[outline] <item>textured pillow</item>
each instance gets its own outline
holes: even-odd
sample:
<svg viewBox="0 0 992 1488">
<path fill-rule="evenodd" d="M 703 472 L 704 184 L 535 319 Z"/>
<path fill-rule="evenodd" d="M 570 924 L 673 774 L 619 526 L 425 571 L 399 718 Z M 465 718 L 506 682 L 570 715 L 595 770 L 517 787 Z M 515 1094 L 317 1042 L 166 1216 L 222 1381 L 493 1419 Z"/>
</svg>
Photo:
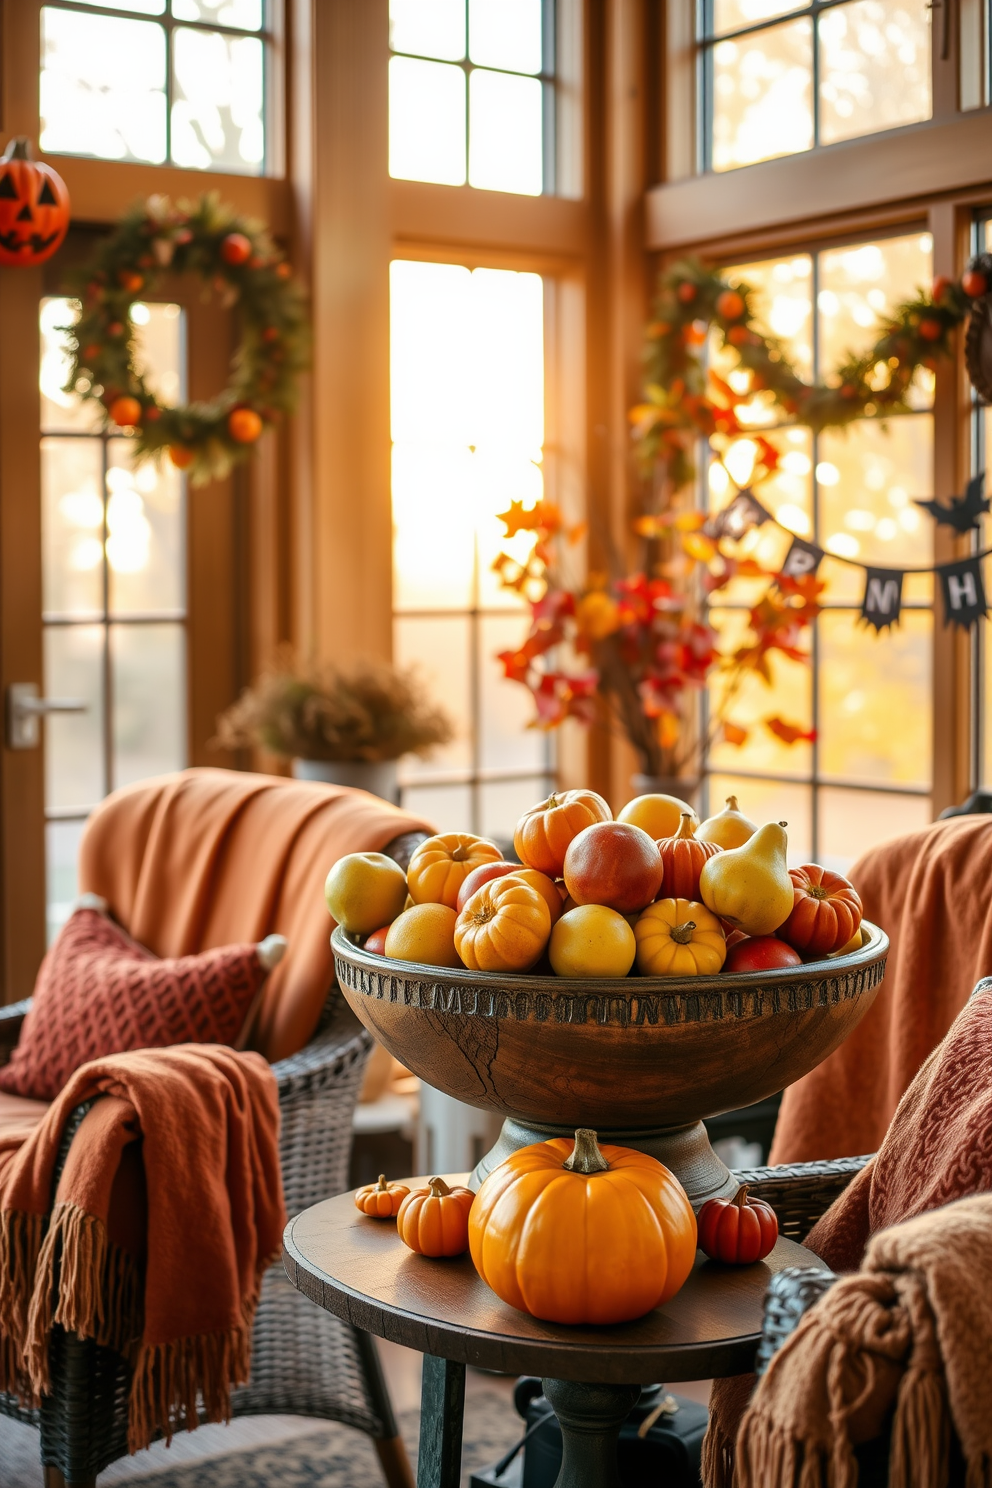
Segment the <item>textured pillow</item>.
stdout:
<svg viewBox="0 0 992 1488">
<path fill-rule="evenodd" d="M 134 1049 L 167 1046 L 187 1042 L 233 1044 L 274 960 L 253 944 L 233 945 L 175 959 L 159 959 L 96 909 L 80 908 L 70 917 L 46 956 L 38 973 L 32 1004 L 9 1063 L 0 1070 L 0 1090 L 36 1099 L 53 1100 L 72 1073 L 87 1061 Z"/>
</svg>

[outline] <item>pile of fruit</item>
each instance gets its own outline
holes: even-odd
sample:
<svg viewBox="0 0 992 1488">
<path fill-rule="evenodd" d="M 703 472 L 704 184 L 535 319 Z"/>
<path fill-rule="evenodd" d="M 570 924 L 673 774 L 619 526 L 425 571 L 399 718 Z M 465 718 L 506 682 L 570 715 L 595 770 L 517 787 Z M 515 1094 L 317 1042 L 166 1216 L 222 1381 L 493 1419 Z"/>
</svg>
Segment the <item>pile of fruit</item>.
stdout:
<svg viewBox="0 0 992 1488">
<path fill-rule="evenodd" d="M 614 821 L 608 804 L 593 791 L 577 790 L 551 796 L 521 817 L 513 840 L 519 863 L 507 862 L 494 842 L 455 832 L 429 838 L 415 851 L 406 873 L 382 853 L 348 854 L 332 868 L 324 888 L 329 912 L 347 933 L 364 939 L 364 949 L 391 959 L 484 972 L 521 972 L 572 977 L 689 976 L 747 972 L 800 965 L 804 961 L 850 952 L 861 946 L 862 903 L 848 879 L 815 864 L 788 870 L 786 823 L 751 823 L 730 796 L 725 810 L 700 824 L 690 805 L 670 795 L 644 795 L 627 804 Z"/>
<path fill-rule="evenodd" d="M 614 1324 L 635 1319 L 668 1301 L 684 1284 L 694 1266 L 697 1244 L 710 1259 L 729 1265 L 751 1265 L 772 1252 L 779 1232 L 772 1207 L 739 1189 L 734 1199 L 714 1199 L 703 1205 L 697 1219 L 680 1181 L 658 1160 L 632 1148 L 599 1145 L 595 1131 L 579 1129 L 573 1141 L 558 1138 L 516 1150 L 486 1178 L 477 1194 L 433 1176 L 425 1189 L 380 1180 L 356 1191 L 353 1199 L 362 1214 L 379 1221 L 395 1219 L 399 1237 L 413 1252 L 432 1258 L 455 1257 L 469 1250 L 477 1273 L 504 1302 L 541 1320 L 571 1324 Z"/>
</svg>

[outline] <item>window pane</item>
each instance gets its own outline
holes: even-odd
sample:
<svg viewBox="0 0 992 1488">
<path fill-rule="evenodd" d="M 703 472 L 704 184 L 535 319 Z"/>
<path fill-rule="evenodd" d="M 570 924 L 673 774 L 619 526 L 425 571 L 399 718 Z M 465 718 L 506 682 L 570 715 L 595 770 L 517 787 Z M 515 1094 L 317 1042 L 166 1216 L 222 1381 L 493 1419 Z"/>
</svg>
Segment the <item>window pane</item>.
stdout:
<svg viewBox="0 0 992 1488">
<path fill-rule="evenodd" d="M 727 797 L 732 794 L 737 796 L 740 808 L 745 815 L 760 825 L 770 821 L 786 820 L 788 835 L 788 861 L 791 868 L 809 862 L 812 857 L 812 791 L 810 787 L 773 780 L 757 780 L 726 774 L 714 774 L 709 777 L 709 813 L 721 811 Z"/>
<path fill-rule="evenodd" d="M 475 531 L 470 450 L 454 447 L 396 443 L 392 455 L 392 486 L 394 533 L 394 602 L 397 609 L 429 609 L 464 608 L 472 604 L 474 591 Z"/>
<path fill-rule="evenodd" d="M 147 461 L 132 469 L 129 440 L 115 439 L 109 445 L 107 524 L 110 604 L 111 613 L 133 612 L 180 611 L 184 608 L 185 576 L 183 478 L 167 459 L 158 466 Z"/>
<path fill-rule="evenodd" d="M 777 655 L 769 658 L 771 686 L 755 673 L 748 675 L 729 708 L 728 719 L 749 731 L 746 742 L 739 746 L 719 741 L 711 748 L 710 759 L 714 768 L 731 770 L 735 768 L 794 776 L 809 776 L 812 766 L 811 746 L 803 741 L 787 746 L 764 725 L 764 719 L 779 716 L 808 730 L 812 722 L 812 671 L 808 665 Z M 708 618 L 720 637 L 720 649 L 726 654 L 744 644 L 748 633 L 747 614 L 741 611 L 712 608 Z M 726 690 L 727 676 L 716 672 L 709 683 L 711 710 L 716 711 Z"/>
<path fill-rule="evenodd" d="M 185 633 L 179 624 L 115 625 L 110 630 L 113 710 L 113 789 L 140 779 L 183 768 L 186 762 Z"/>
<path fill-rule="evenodd" d="M 460 831 L 469 832 L 473 830 L 472 791 L 469 785 L 452 785 L 427 787 L 403 787 L 402 800 L 404 809 L 413 812 L 431 822 L 442 832 Z"/>
<path fill-rule="evenodd" d="M 917 830 L 929 825 L 932 819 L 931 799 L 927 797 L 826 788 L 822 788 L 818 794 L 819 848 L 818 862 L 835 871 L 846 873 L 861 854 L 888 838 Z"/>
<path fill-rule="evenodd" d="M 542 731 L 527 727 L 534 715 L 533 703 L 525 688 L 505 679 L 502 666 L 496 659 L 498 652 L 519 647 L 522 633 L 521 618 L 515 614 L 504 617 L 483 617 L 479 623 L 479 672 L 481 684 L 480 731 L 480 764 L 485 768 L 503 769 L 530 766 L 539 772 L 546 767 L 547 737 Z"/>
<path fill-rule="evenodd" d="M 246 30 L 260 30 L 263 23 L 262 0 L 172 0 L 172 13 L 177 19 L 215 23 L 222 26 Z"/>
<path fill-rule="evenodd" d="M 166 159 L 165 32 L 155 23 L 42 8 L 42 68 L 40 77 L 41 149 L 46 152 L 89 155 L 102 158 L 162 163 Z"/>
<path fill-rule="evenodd" d="M 103 611 L 103 482 L 101 442 L 93 439 L 49 438 L 41 442 L 42 494 L 43 607 L 46 613 L 100 616 Z"/>
<path fill-rule="evenodd" d="M 147 303 L 138 302 L 130 307 L 134 329 L 134 358 L 136 369 L 144 378 L 147 386 L 164 405 L 175 406 L 183 394 L 182 373 L 184 358 L 184 326 L 182 308 L 177 304 Z"/>
<path fill-rule="evenodd" d="M 539 80 L 479 70 L 471 72 L 469 84 L 470 104 L 470 129 L 469 182 L 473 187 L 539 196 L 543 187 L 543 144 L 542 140 L 543 88 Z"/>
<path fill-rule="evenodd" d="M 393 50 L 446 60 L 459 60 L 465 56 L 465 0 L 390 0 L 390 45 Z"/>
<path fill-rule="evenodd" d="M 810 0 L 713 0 L 713 33 L 717 34 L 766 21 L 787 13 L 807 8 Z"/>
<path fill-rule="evenodd" d="M 820 140 L 825 144 L 931 118 L 930 16 L 924 4 L 897 0 L 859 0 L 822 13 L 818 23 L 820 58 Z"/>
<path fill-rule="evenodd" d="M 460 67 L 396 56 L 389 62 L 389 169 L 391 177 L 457 185 L 465 183 L 466 128 L 465 75 Z"/>
<path fill-rule="evenodd" d="M 466 371 L 468 317 L 471 313 L 472 273 L 461 266 L 395 260 L 390 267 L 391 403 L 391 430 L 393 440 L 445 441 L 465 445 L 472 444 L 470 397 Z"/>
<path fill-rule="evenodd" d="M 900 623 L 877 637 L 861 625 L 854 612 L 826 612 L 819 619 L 820 669 L 820 755 L 822 775 L 868 783 L 877 781 L 895 784 L 930 786 L 932 769 L 931 718 L 933 617 L 930 612 L 903 611 Z"/>
<path fill-rule="evenodd" d="M 455 726 L 455 738 L 448 744 L 435 749 L 427 760 L 411 757 L 403 762 L 404 779 L 468 768 L 472 760 L 471 677 L 471 627 L 468 618 L 460 616 L 445 618 L 399 616 L 393 626 L 396 665 L 417 667 L 432 699 L 447 711 Z"/>
<path fill-rule="evenodd" d="M 155 15 L 164 14 L 166 7 L 166 0 L 97 0 L 103 9 L 107 9 L 132 12 L 144 15 Z M 62 4 L 91 3 L 91 0 L 62 0 Z"/>
<path fill-rule="evenodd" d="M 537 74 L 542 70 L 542 0 L 469 0 L 469 56 L 473 63 L 515 72 Z"/>
<path fill-rule="evenodd" d="M 914 499 L 930 496 L 933 477 L 933 416 L 922 414 L 890 419 L 886 427 L 873 420 L 860 420 L 845 430 L 827 430 L 820 436 L 816 471 L 820 506 L 821 545 L 830 552 L 876 567 L 922 567 L 932 563 L 934 521 L 914 504 Z M 829 599 L 861 601 L 864 583 L 862 570 L 827 562 L 822 577 L 829 579 Z M 932 592 L 932 580 L 927 575 L 907 576 L 904 586 L 904 599 L 928 600 Z"/>
<path fill-rule="evenodd" d="M 481 813 L 480 831 L 482 835 L 496 839 L 506 850 L 512 843 L 516 824 L 524 813 L 548 795 L 553 785 L 552 776 L 545 774 L 518 780 L 482 783 L 479 790 Z"/>
<path fill-rule="evenodd" d="M 903 236 L 828 250 L 821 253 L 818 300 L 821 369 L 825 372 L 839 364 L 846 353 L 867 351 L 877 338 L 882 317 L 894 311 L 899 303 L 914 296 L 920 286 L 928 286 L 932 279 L 932 236 L 928 233 L 915 233 Z M 924 373 L 919 388 L 919 406 L 928 406 L 932 399 L 933 373 Z"/>
<path fill-rule="evenodd" d="M 812 258 L 808 253 L 731 266 L 726 271 L 732 278 L 744 281 L 755 293 L 754 303 L 758 328 L 779 338 L 800 375 L 811 378 L 813 365 L 812 281 Z M 782 416 L 766 395 L 760 394 L 738 409 L 738 415 L 742 422 L 752 427 L 777 421 Z M 729 378 L 740 363 L 737 353 L 727 347 L 718 351 L 715 338 L 711 341 L 710 357 L 716 371 Z"/>
<path fill-rule="evenodd" d="M 45 741 L 46 807 L 50 809 L 87 808 L 101 798 L 106 791 L 104 760 L 104 632 L 101 626 L 70 625 L 44 628 L 44 679 L 46 696 L 84 700 L 89 706 L 84 714 L 50 714 L 44 723 Z"/>
<path fill-rule="evenodd" d="M 40 383 L 41 403 L 41 427 L 43 431 L 97 431 L 103 423 L 98 405 L 84 401 L 74 394 L 65 392 L 64 387 L 69 369 L 65 330 L 60 329 L 74 322 L 79 302 L 60 297 L 53 297 L 42 300 L 40 315 L 41 349 Z"/>
<path fill-rule="evenodd" d="M 185 168 L 259 174 L 264 160 L 263 87 L 264 62 L 263 45 L 260 39 L 178 28 L 174 38 L 174 97 L 172 107 L 172 159 Z"/>
<path fill-rule="evenodd" d="M 51 821 L 46 824 L 46 857 L 47 943 L 51 944 L 71 913 L 78 893 L 77 863 L 80 844 L 86 821 Z"/>
<path fill-rule="evenodd" d="M 712 51 L 713 92 L 712 169 L 720 171 L 811 148 L 813 141 L 812 87 L 812 32 L 810 19 L 803 18 L 719 44 Z"/>
</svg>

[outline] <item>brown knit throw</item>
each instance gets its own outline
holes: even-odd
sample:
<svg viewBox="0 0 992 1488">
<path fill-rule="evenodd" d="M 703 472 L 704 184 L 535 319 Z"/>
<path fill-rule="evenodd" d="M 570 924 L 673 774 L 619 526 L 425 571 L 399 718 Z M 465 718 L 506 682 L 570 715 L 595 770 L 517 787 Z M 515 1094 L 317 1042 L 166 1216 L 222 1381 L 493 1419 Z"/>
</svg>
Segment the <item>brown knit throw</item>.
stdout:
<svg viewBox="0 0 992 1488">
<path fill-rule="evenodd" d="M 36 1404 L 48 1388 L 49 1337 L 53 1322 L 117 1350 L 132 1363 L 128 1438 L 131 1451 L 148 1445 L 156 1433 L 197 1426 L 199 1400 L 207 1420 L 225 1420 L 230 1415 L 230 1388 L 248 1379 L 252 1325 L 263 1272 L 279 1254 L 285 1220 L 278 1149 L 279 1113 L 274 1077 L 262 1057 L 211 1045 L 181 1045 L 173 1048 L 132 1052 L 89 1063 L 76 1073 L 20 1150 L 0 1152 L 0 1387 Z M 65 1121 L 76 1106 L 99 1096 L 72 1142 L 48 1218 L 55 1165 Z"/>
</svg>

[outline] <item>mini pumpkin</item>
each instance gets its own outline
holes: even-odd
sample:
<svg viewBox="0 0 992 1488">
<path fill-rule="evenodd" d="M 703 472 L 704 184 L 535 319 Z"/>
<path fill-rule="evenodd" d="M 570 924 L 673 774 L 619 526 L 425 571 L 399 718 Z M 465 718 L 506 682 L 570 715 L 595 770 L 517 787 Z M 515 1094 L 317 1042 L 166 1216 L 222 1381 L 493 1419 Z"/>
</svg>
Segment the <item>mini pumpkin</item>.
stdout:
<svg viewBox="0 0 992 1488">
<path fill-rule="evenodd" d="M 637 1318 L 675 1296 L 693 1268 L 696 1244 L 696 1222 L 689 1200 L 677 1179 L 658 1160 L 630 1148 L 598 1145 L 595 1131 L 579 1129 L 573 1142 L 561 1138 L 525 1147 L 512 1154 L 482 1183 L 468 1222 L 471 1256 L 481 1277 L 504 1302 L 542 1320 L 568 1324 L 613 1324 Z"/>
<path fill-rule="evenodd" d="M 34 266 L 49 259 L 62 244 L 70 224 L 70 204 L 68 191 L 61 177 L 48 165 L 33 159 L 30 141 L 25 137 L 16 137 L 9 142 L 0 162 L 0 264 L 15 266 Z"/>
<path fill-rule="evenodd" d="M 514 832 L 514 849 L 523 863 L 555 879 L 562 877 L 565 854 L 573 838 L 588 825 L 612 820 L 612 814 L 606 801 L 594 791 L 575 790 L 562 793 L 555 793 L 523 815 Z"/>
<path fill-rule="evenodd" d="M 468 969 L 489 972 L 526 970 L 538 960 L 548 943 L 552 926 L 551 913 L 546 899 L 538 889 L 513 874 L 488 881 L 473 894 L 459 914 L 454 931 L 455 948 Z"/>
<path fill-rule="evenodd" d="M 468 1231 L 469 1213 L 476 1197 L 469 1189 L 459 1186 L 450 1188 L 441 1177 L 431 1177 L 427 1188 L 413 1189 L 403 1200 L 397 1215 L 397 1231 L 404 1243 L 416 1253 L 430 1257 L 455 1257 L 469 1248 Z"/>
<path fill-rule="evenodd" d="M 653 976 L 679 976 L 716 975 L 723 966 L 727 951 L 726 941 L 720 920 L 702 903 L 678 898 L 664 898 L 644 909 L 634 928 L 637 945 L 637 965 L 642 974 Z"/>
<path fill-rule="evenodd" d="M 794 906 L 788 918 L 776 933 L 779 938 L 807 957 L 825 956 L 846 947 L 860 927 L 863 913 L 862 902 L 852 884 L 840 874 L 817 865 L 809 864 L 789 872 L 794 888 Z"/>
<path fill-rule="evenodd" d="M 698 1215 L 698 1239 L 700 1248 L 712 1259 L 729 1265 L 750 1265 L 762 1259 L 772 1251 L 778 1238 L 778 1222 L 774 1209 L 763 1200 L 749 1197 L 747 1186 L 742 1184 L 733 1199 L 715 1198 L 703 1205 Z"/>
<path fill-rule="evenodd" d="M 410 1191 L 408 1186 L 397 1183 L 387 1183 L 384 1174 L 380 1174 L 377 1184 L 360 1187 L 355 1193 L 354 1197 L 356 1206 L 362 1213 L 377 1219 L 390 1219 L 396 1216 L 404 1200 Z"/>
<path fill-rule="evenodd" d="M 407 872 L 408 889 L 414 903 L 440 903 L 456 910 L 459 889 L 470 872 L 483 863 L 502 861 L 502 852 L 491 842 L 468 833 L 449 833 L 432 837 L 421 844 L 411 858 Z"/>
<path fill-rule="evenodd" d="M 661 895 L 670 898 L 698 901 L 700 897 L 699 882 L 700 874 L 706 861 L 723 849 L 715 842 L 698 840 L 694 831 L 694 819 L 691 813 L 683 811 L 678 832 L 674 836 L 657 840 L 663 866 Z"/>
</svg>

